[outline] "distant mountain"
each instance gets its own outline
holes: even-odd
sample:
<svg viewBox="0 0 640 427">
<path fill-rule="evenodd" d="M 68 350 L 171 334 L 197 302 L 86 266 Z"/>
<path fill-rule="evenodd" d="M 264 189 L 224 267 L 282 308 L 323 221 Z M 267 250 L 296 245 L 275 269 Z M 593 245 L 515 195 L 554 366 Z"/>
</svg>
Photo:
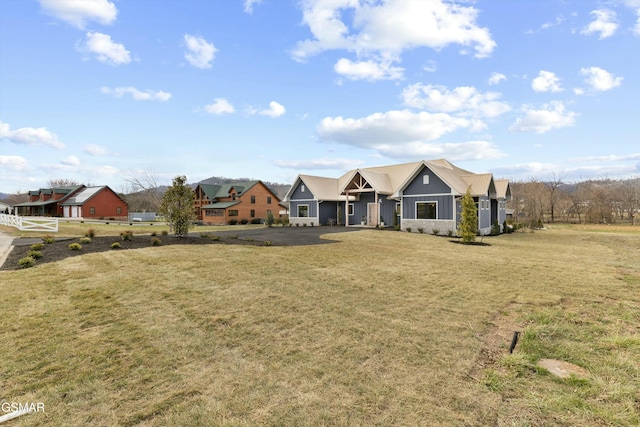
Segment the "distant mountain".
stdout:
<svg viewBox="0 0 640 427">
<path fill-rule="evenodd" d="M 9 194 L 3 193 L 0 192 L 0 200 L 3 200 L 8 198 L 9 196 Z"/>
</svg>

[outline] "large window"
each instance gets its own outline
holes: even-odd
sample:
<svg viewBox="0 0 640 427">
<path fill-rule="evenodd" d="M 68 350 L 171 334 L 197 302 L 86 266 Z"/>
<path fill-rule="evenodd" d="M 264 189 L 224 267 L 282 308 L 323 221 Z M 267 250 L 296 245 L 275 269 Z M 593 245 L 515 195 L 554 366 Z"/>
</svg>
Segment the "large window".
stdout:
<svg viewBox="0 0 640 427">
<path fill-rule="evenodd" d="M 228 212 L 228 216 L 238 216 L 238 210 L 229 210 Z"/>
<path fill-rule="evenodd" d="M 309 207 L 308 205 L 298 205 L 297 208 L 298 217 L 308 217 L 309 215 L 309 211 L 308 213 Z"/>
<path fill-rule="evenodd" d="M 437 202 L 416 202 L 416 219 L 437 219 Z"/>
<path fill-rule="evenodd" d="M 256 196 L 254 195 L 252 195 L 250 199 L 250 203 L 253 204 L 257 203 L 256 202 Z"/>
</svg>

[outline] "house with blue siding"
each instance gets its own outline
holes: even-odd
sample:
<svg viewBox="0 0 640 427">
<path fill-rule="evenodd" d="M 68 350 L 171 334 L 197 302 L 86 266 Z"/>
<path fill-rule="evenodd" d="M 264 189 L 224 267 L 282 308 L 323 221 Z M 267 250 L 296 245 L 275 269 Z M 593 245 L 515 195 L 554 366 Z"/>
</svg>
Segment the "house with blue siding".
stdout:
<svg viewBox="0 0 640 427">
<path fill-rule="evenodd" d="M 493 223 L 497 221 L 501 229 L 506 218 L 506 202 L 512 197 L 508 180 L 495 180 L 491 173 L 477 174 L 460 168 L 443 159 L 394 165 L 354 169 L 338 178 L 330 178 L 299 174 L 283 201 L 289 204 L 291 224 L 308 225 L 343 224 L 347 226 L 399 226 L 402 230 L 423 228 L 428 233 L 438 230 L 440 234 L 455 233 L 461 218 L 461 200 L 468 188 L 476 203 L 478 210 L 478 226 L 481 233 L 489 235 Z"/>
</svg>

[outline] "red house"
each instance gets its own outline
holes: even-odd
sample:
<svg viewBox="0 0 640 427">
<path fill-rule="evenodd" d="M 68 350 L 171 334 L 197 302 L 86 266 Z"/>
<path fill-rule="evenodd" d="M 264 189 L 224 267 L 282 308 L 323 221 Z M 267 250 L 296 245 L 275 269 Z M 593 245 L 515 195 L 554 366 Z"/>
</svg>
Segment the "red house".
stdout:
<svg viewBox="0 0 640 427">
<path fill-rule="evenodd" d="M 30 201 L 15 205 L 19 215 L 32 216 L 53 216 L 71 218 L 84 218 L 128 220 L 128 207 L 125 201 L 107 186 L 96 186 L 88 187 L 81 185 L 77 186 L 42 189 L 29 192 Z"/>
</svg>

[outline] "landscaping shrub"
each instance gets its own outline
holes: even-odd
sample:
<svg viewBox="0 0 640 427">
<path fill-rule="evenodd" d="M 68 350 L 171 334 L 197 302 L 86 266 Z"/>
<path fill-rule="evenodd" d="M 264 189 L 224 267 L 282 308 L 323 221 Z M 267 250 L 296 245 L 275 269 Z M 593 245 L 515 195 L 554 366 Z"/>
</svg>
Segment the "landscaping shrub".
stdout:
<svg viewBox="0 0 640 427">
<path fill-rule="evenodd" d="M 91 238 L 89 237 L 84 237 L 80 238 L 80 243 L 87 244 L 87 243 L 91 243 Z"/>
<path fill-rule="evenodd" d="M 43 243 L 38 243 L 31 245 L 30 249 L 31 248 L 33 250 L 38 251 L 43 249 L 44 245 Z"/>
<path fill-rule="evenodd" d="M 272 246 L 272 242 L 267 240 L 268 241 L 264 241 L 264 245 L 267 246 Z"/>
<path fill-rule="evenodd" d="M 236 225 L 238 223 L 237 219 L 232 219 L 228 221 L 229 225 Z"/>
<path fill-rule="evenodd" d="M 411 233 L 412 229 L 412 227 L 407 227 L 405 228 L 408 233 Z"/>
<path fill-rule="evenodd" d="M 491 234 L 493 236 L 499 235 L 500 233 L 500 226 L 498 220 L 495 220 L 492 226 L 490 235 Z"/>
<path fill-rule="evenodd" d="M 422 227 L 420 227 L 417 229 L 420 234 L 423 234 L 424 232 L 424 228 Z"/>
<path fill-rule="evenodd" d="M 22 268 L 28 268 L 34 266 L 36 262 L 34 258 L 30 256 L 26 256 L 28 257 L 21 258 L 18 262 L 18 265 Z"/>
<path fill-rule="evenodd" d="M 272 227 L 272 226 L 274 223 L 274 217 L 271 211 L 270 210 L 267 214 L 267 216 L 265 221 L 265 225 L 268 227 Z"/>
<path fill-rule="evenodd" d="M 447 230 L 447 233 L 448 237 L 452 237 L 453 235 L 453 231 L 454 230 L 451 229 Z"/>
<path fill-rule="evenodd" d="M 71 243 L 69 246 L 70 249 L 76 251 L 77 251 L 81 250 L 82 246 L 78 243 Z"/>
<path fill-rule="evenodd" d="M 30 250 L 27 254 L 27 256 L 36 259 L 42 258 L 42 256 L 43 256 L 41 251 L 34 250 Z"/>
<path fill-rule="evenodd" d="M 120 233 L 122 240 L 129 241 L 131 241 L 133 237 L 133 231 L 131 230 L 125 230 Z"/>
<path fill-rule="evenodd" d="M 433 235 L 437 235 L 435 236 L 439 235 L 440 231 L 439 229 L 435 228 L 433 228 L 432 231 Z"/>
<path fill-rule="evenodd" d="M 161 232 L 162 236 L 168 236 L 168 231 L 166 230 L 162 230 Z"/>
<path fill-rule="evenodd" d="M 85 232 L 84 237 L 93 238 L 95 237 L 95 230 L 92 228 L 90 228 Z"/>
<path fill-rule="evenodd" d="M 252 218 L 251 224 L 260 224 L 261 222 L 260 218 L 254 218 L 253 220 Z"/>
<path fill-rule="evenodd" d="M 243 225 L 249 224 L 248 223 L 249 221 L 247 219 L 243 219 L 239 222 Z"/>
<path fill-rule="evenodd" d="M 201 238 L 211 238 L 211 233 L 207 232 L 201 232 L 200 235 Z"/>
<path fill-rule="evenodd" d="M 50 235 L 46 235 L 46 236 L 42 238 L 43 242 L 46 244 L 53 244 L 55 242 L 55 238 L 54 237 Z"/>
<path fill-rule="evenodd" d="M 160 246 L 161 244 L 161 240 L 156 237 L 153 237 L 151 240 L 151 245 L 154 246 Z"/>
<path fill-rule="evenodd" d="M 157 236 L 157 232 L 153 231 L 151 234 L 151 236 Z"/>
<path fill-rule="evenodd" d="M 114 249 L 120 249 L 121 247 L 120 243 L 118 242 L 114 242 L 111 244 L 111 248 Z"/>
</svg>

